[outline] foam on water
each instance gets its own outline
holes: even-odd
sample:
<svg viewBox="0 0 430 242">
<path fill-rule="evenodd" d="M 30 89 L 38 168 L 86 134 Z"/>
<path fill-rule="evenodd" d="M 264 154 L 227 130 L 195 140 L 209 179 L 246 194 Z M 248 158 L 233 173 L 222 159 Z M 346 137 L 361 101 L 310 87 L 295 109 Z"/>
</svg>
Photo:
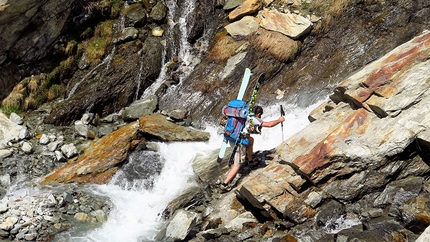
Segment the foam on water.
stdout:
<svg viewBox="0 0 430 242">
<path fill-rule="evenodd" d="M 194 173 L 192 169 L 192 160 L 198 153 L 205 154 L 219 148 L 223 137 L 217 133 L 218 127 L 208 127 L 206 131 L 211 132 L 211 139 L 207 142 L 187 142 L 159 143 L 161 159 L 164 165 L 159 175 L 154 178 L 153 188 L 130 186 L 126 189 L 116 182 L 105 185 L 96 185 L 89 187 L 93 193 L 109 197 L 114 205 L 107 221 L 100 227 L 83 234 L 76 233 L 72 235 L 68 234 L 60 236 L 57 241 L 114 241 L 127 241 L 131 242 L 152 241 L 165 222 L 160 218 L 160 214 L 166 207 L 168 203 L 194 182 Z M 306 126 L 309 122 L 307 118 L 308 114 L 317 104 L 305 109 L 300 109 L 293 106 L 284 106 L 286 117 L 283 129 L 285 140 L 292 135 Z M 271 128 L 265 128 L 262 135 L 255 135 L 255 146 L 254 151 L 271 149 L 282 143 L 282 130 L 280 125 Z M 265 108 L 263 118 L 268 121 L 280 117 L 279 105 Z"/>
</svg>

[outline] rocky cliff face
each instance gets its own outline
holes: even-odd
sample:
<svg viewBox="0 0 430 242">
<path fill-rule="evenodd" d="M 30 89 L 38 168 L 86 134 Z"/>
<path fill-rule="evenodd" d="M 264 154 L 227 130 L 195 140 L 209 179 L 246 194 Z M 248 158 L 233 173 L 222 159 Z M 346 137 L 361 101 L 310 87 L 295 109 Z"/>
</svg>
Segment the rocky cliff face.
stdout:
<svg viewBox="0 0 430 242">
<path fill-rule="evenodd" d="M 429 185 L 430 161 L 428 156 L 430 139 L 429 134 L 430 125 L 428 116 L 430 79 L 430 31 L 423 34 L 400 46 L 381 58 L 369 64 L 340 83 L 327 101 L 311 113 L 309 118 L 312 122 L 306 128 L 290 138 L 273 151 L 273 161 L 266 160 L 267 166 L 253 171 L 240 182 L 236 189 L 237 197 L 259 222 L 270 221 L 265 224 L 277 232 L 276 226 L 284 226 L 289 228 L 275 237 L 284 238 L 291 236 L 303 241 L 336 241 L 341 237 L 350 240 L 364 238 L 368 241 L 402 241 L 415 240 L 429 224 L 430 210 L 427 205 L 430 201 Z M 236 218 L 245 218 L 244 212 L 236 209 L 231 196 L 224 196 L 213 205 L 214 211 L 205 219 L 210 222 L 221 221 L 218 232 L 225 235 L 220 229 L 232 226 Z M 195 164 L 196 171 L 202 179 L 210 184 L 219 174 L 215 174 L 210 165 L 202 169 L 202 164 Z M 239 213 L 234 219 L 229 218 L 233 212 L 225 212 L 226 207 Z M 200 233 L 203 237 L 217 233 L 207 230 Z M 346 219 L 355 226 L 341 227 Z M 243 219 L 251 224 L 253 219 Z"/>
<path fill-rule="evenodd" d="M 7 56 L 0 68 L 4 93 L 2 99 L 12 89 L 13 85 L 32 74 L 49 73 L 60 88 L 57 94 L 65 100 L 54 108 L 46 122 L 61 125 L 70 124 L 85 112 L 97 113 L 102 117 L 122 109 L 141 96 L 145 89 L 157 79 L 164 63 L 173 62 L 166 65 L 167 73 L 158 92 L 161 109 L 170 110 L 186 107 L 195 119 L 205 117 L 212 121 L 218 118 L 218 111 L 224 104 L 224 100 L 230 98 L 238 87 L 237 81 L 241 76 L 245 67 L 250 67 L 255 75 L 265 71 L 268 80 L 262 88 L 261 104 L 274 103 L 277 91 L 284 94 L 278 101 L 297 103 L 304 106 L 329 93 L 330 89 L 350 73 L 381 56 L 400 44 L 406 42 L 428 27 L 429 8 L 427 1 L 392 1 L 388 2 L 370 1 L 348 2 L 322 20 L 315 16 L 306 17 L 309 12 L 322 15 L 332 5 L 301 5 L 293 1 L 251 1 L 243 5 L 227 1 L 211 1 L 204 4 L 196 4 L 191 14 L 187 16 L 188 30 L 186 42 L 190 44 L 192 54 L 189 60 L 178 60 L 178 45 L 185 41 L 178 34 L 184 31 L 179 28 L 178 14 L 186 9 L 189 5 L 170 1 L 160 5 L 155 1 L 146 1 L 121 5 L 118 10 L 120 18 L 116 19 L 104 1 L 96 1 L 84 4 L 73 2 L 71 12 L 62 13 L 58 7 L 46 12 L 60 17 L 40 19 L 63 21 L 68 16 L 65 27 L 60 32 L 61 22 L 45 23 L 43 30 L 48 31 L 50 26 L 58 26 L 52 33 L 61 33 L 53 44 L 51 38 L 33 54 L 35 49 L 11 52 L 13 43 L 25 42 L 11 37 L 5 42 L 9 49 L 3 51 L 3 56 Z M 307 26 L 300 34 L 288 35 L 288 28 L 280 28 L 278 20 L 288 20 L 293 22 L 313 20 L 314 24 L 312 32 Z M 97 30 L 98 23 L 111 19 L 103 28 L 110 25 L 113 31 L 103 45 L 90 39 Z M 90 59 L 90 52 L 79 51 L 81 42 L 87 45 L 102 46 L 101 59 Z M 22 65 L 20 57 L 12 53 L 28 53 L 26 61 L 37 60 L 41 62 Z M 73 40 L 77 41 L 78 51 L 71 49 L 65 53 L 67 46 Z M 233 25 L 249 26 L 236 33 L 229 26 Z M 12 103 L 23 106 L 28 100 L 21 98 Z M 193 64 L 200 63 L 189 73 L 189 63 L 191 59 Z M 58 74 L 58 70 L 73 63 L 63 74 Z M 36 108 L 39 102 L 36 98 L 30 108 Z M 15 96 L 26 96 L 29 88 Z M 2 11 L 7 12 L 9 4 L 4 3 Z M 207 51 L 204 42 L 210 38 Z M 62 59 L 61 68 L 54 68 Z M 163 42 L 168 43 L 163 54 Z M 175 10 L 173 16 L 166 14 Z M 153 36 L 153 32 L 163 33 Z M 46 53 L 50 57 L 42 58 Z M 224 32 L 224 25 L 229 32 Z M 227 26 L 225 20 L 231 21 Z"/>
</svg>

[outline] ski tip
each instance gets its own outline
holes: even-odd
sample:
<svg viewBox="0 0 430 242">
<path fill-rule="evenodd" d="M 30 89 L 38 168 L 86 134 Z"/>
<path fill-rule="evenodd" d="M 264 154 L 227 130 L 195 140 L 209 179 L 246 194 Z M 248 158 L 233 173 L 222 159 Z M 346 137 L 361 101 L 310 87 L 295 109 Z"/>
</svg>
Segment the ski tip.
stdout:
<svg viewBox="0 0 430 242">
<path fill-rule="evenodd" d="M 223 158 L 218 157 L 217 159 L 217 163 L 221 163 L 223 159 Z"/>
</svg>

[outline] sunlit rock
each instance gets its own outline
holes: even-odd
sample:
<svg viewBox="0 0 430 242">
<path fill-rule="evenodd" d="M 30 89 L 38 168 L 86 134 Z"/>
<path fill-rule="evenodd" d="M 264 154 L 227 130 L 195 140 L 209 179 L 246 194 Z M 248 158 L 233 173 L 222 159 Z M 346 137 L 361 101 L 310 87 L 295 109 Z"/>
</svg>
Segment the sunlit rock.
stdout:
<svg viewBox="0 0 430 242">
<path fill-rule="evenodd" d="M 230 21 L 235 21 L 247 15 L 251 15 L 255 13 L 262 8 L 262 1 L 260 0 L 245 0 L 242 4 L 233 10 L 229 13 L 228 17 Z"/>
<path fill-rule="evenodd" d="M 370 199 L 375 202 L 369 206 L 386 208 L 380 216 L 376 214 L 366 222 L 366 227 L 369 231 L 351 234 L 348 238 L 358 238 L 365 234 L 376 239 L 386 238 L 395 239 L 397 231 L 404 229 L 404 225 L 393 218 L 402 216 L 400 210 L 404 209 L 405 219 L 412 230 L 421 231 L 423 227 L 411 226 L 417 221 L 414 217 L 421 213 L 419 195 L 423 185 L 422 175 L 430 172 L 428 164 L 430 118 L 426 115 L 430 112 L 430 96 L 428 92 L 430 88 L 430 62 L 427 58 L 430 54 L 430 33 L 426 32 L 393 50 L 383 57 L 373 62 L 340 83 L 328 101 L 315 110 L 310 117 L 311 123 L 298 133 L 292 136 L 275 150 L 277 154 L 276 161 L 246 179 L 239 191 L 239 196 L 251 203 L 254 211 L 260 213 L 270 213 L 265 206 L 270 206 L 294 223 L 303 223 L 306 218 L 312 218 L 326 203 L 321 201 L 333 198 L 338 202 L 346 204 L 377 190 L 384 191 Z M 322 216 L 321 212 L 315 217 L 321 221 L 322 230 L 326 224 L 336 227 L 329 217 L 338 218 L 344 216 L 344 210 L 340 209 L 336 216 Z M 399 180 L 392 183 L 393 173 Z M 313 192 L 324 195 L 318 199 Z M 333 211 L 337 209 L 330 208 L 326 211 Z M 386 226 L 391 229 L 382 231 Z"/>
<path fill-rule="evenodd" d="M 164 141 L 205 141 L 209 140 L 210 136 L 209 132 L 203 132 L 189 127 L 185 127 L 177 125 L 167 120 L 166 117 L 160 114 L 151 114 L 143 117 L 139 119 L 140 128 L 144 134 L 148 134 L 156 137 Z"/>
<path fill-rule="evenodd" d="M 197 224 L 200 219 L 199 214 L 192 212 L 186 211 L 182 209 L 177 210 L 173 218 L 169 222 L 165 230 L 165 241 L 177 241 L 184 240 L 188 234 Z M 156 237 L 162 238 L 159 233 Z"/>
<path fill-rule="evenodd" d="M 12 151 L 4 149 L 0 149 L 0 161 L 4 160 L 3 159 L 12 155 Z"/>
<path fill-rule="evenodd" d="M 77 155 L 78 153 L 76 146 L 73 144 L 66 144 L 61 147 L 62 154 L 63 153 L 67 158 L 71 158 Z"/>
<path fill-rule="evenodd" d="M 266 9 L 259 12 L 258 16 L 257 16 L 260 20 L 260 26 L 268 30 L 279 32 L 293 39 L 298 39 L 309 33 L 312 29 L 313 25 L 311 21 L 299 15 L 295 14 L 287 14 L 281 13 L 275 10 L 270 10 Z"/>
<path fill-rule="evenodd" d="M 20 132 L 25 128 L 13 122 L 8 118 L 1 112 L 0 113 L 0 147 L 5 146 L 9 141 L 13 140 L 17 140 L 19 137 Z"/>
<path fill-rule="evenodd" d="M 33 152 L 33 146 L 32 144 L 28 142 L 24 142 L 21 147 L 21 150 L 28 154 L 29 153 Z"/>
<path fill-rule="evenodd" d="M 242 37 L 247 36 L 252 33 L 256 31 L 258 29 L 259 25 L 253 16 L 245 16 L 240 20 L 232 23 L 225 26 L 225 28 L 229 34 L 233 37 Z"/>
<path fill-rule="evenodd" d="M 156 37 L 160 37 L 163 36 L 164 32 L 164 30 L 160 27 L 156 27 L 151 30 L 152 35 Z"/>
<path fill-rule="evenodd" d="M 46 177 L 41 183 L 44 184 L 56 184 L 66 182 L 89 183 L 94 183 L 101 184 L 111 179 L 112 175 L 116 172 L 120 163 L 124 161 L 130 148 L 130 143 L 135 137 L 138 132 L 138 126 L 135 122 L 127 125 L 114 132 L 95 141 L 76 161 L 68 163 L 64 166 L 58 169 Z"/>
<path fill-rule="evenodd" d="M 22 125 L 23 124 L 23 120 L 22 117 L 21 117 L 17 114 L 13 112 L 10 115 L 9 119 L 13 122 L 19 125 Z"/>
</svg>

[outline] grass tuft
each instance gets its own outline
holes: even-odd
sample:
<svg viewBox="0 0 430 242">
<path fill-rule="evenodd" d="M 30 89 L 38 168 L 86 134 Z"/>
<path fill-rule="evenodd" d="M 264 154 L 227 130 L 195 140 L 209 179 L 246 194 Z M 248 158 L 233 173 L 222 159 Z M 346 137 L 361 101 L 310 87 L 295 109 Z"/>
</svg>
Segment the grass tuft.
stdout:
<svg viewBox="0 0 430 242">
<path fill-rule="evenodd" d="M 4 105 L 0 106 L 0 109 L 4 115 L 8 116 L 12 113 L 14 113 L 19 114 L 23 112 L 22 109 L 19 108 L 15 106 L 2 106 Z"/>
</svg>

